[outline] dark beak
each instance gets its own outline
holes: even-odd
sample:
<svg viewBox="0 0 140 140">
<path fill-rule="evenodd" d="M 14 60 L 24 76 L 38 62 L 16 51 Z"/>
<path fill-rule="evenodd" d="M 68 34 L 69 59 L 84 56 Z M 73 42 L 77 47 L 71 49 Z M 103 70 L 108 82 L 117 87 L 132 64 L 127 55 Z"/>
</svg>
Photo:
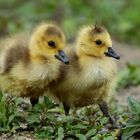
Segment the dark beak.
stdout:
<svg viewBox="0 0 140 140">
<path fill-rule="evenodd" d="M 109 57 L 112 57 L 116 59 L 120 59 L 120 56 L 114 51 L 112 47 L 108 47 L 108 52 L 105 52 L 104 54 Z"/>
<path fill-rule="evenodd" d="M 65 63 L 65 64 L 69 64 L 69 61 L 65 53 L 63 53 L 65 52 L 61 50 L 57 52 L 59 53 L 56 55 L 55 54 L 55 58 Z"/>
</svg>

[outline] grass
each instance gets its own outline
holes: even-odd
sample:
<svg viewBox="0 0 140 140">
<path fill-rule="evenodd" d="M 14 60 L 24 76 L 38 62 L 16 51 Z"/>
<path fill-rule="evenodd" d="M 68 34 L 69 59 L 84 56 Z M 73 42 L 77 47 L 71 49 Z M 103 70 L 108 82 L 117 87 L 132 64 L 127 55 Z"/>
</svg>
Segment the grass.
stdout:
<svg viewBox="0 0 140 140">
<path fill-rule="evenodd" d="M 113 129 L 109 129 L 108 122 L 108 118 L 104 117 L 101 112 L 97 106 L 91 106 L 78 110 L 77 114 L 74 114 L 67 116 L 64 115 L 64 111 L 62 107 L 58 107 L 53 103 L 46 97 L 44 97 L 44 102 L 40 104 L 35 105 L 32 109 L 28 103 L 27 106 L 30 108 L 23 110 L 23 102 L 24 101 L 19 98 L 14 97 L 6 98 L 1 93 L 0 104 L 0 134 L 2 135 L 6 133 L 7 136 L 12 137 L 15 135 L 18 139 L 19 135 L 16 134 L 19 134 L 24 136 L 29 134 L 31 138 L 36 139 L 46 139 L 53 140 L 51 139 L 61 140 L 70 138 L 74 140 L 117 140 L 118 132 L 117 130 Z M 128 118 L 127 109 L 127 108 L 120 107 L 119 105 L 112 103 L 111 108 L 111 113 L 120 125 L 125 125 L 125 123 Z M 26 105 L 25 103 L 24 102 L 24 109 Z"/>
<path fill-rule="evenodd" d="M 72 40 L 79 27 L 84 25 L 93 24 L 96 22 L 100 25 L 104 25 L 109 31 L 117 40 L 124 41 L 128 43 L 132 43 L 139 46 L 140 42 L 139 37 L 140 39 L 140 33 L 139 24 L 140 26 L 139 14 L 140 14 L 139 10 L 140 0 L 134 0 L 133 1 L 127 0 L 116 0 L 118 1 L 110 0 L 107 1 L 103 0 L 99 1 L 99 0 L 90 1 L 90 0 L 85 1 L 85 0 L 78 1 L 72 0 L 71 1 L 65 0 L 57 1 L 53 1 L 41 0 L 39 3 L 37 0 L 33 1 L 32 0 L 26 1 L 6 0 L 0 0 L 0 13 L 2 13 L 0 16 L 0 36 L 9 33 L 15 33 L 19 31 L 23 31 L 31 29 L 38 23 L 42 21 L 56 21 L 64 30 L 67 34 L 67 37 Z"/>
</svg>

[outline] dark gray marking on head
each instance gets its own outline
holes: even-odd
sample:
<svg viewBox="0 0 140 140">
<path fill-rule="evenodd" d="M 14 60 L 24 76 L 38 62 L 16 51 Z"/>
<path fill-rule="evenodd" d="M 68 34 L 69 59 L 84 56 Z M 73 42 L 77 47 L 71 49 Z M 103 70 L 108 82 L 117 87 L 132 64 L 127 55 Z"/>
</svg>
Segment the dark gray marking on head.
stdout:
<svg viewBox="0 0 140 140">
<path fill-rule="evenodd" d="M 92 35 L 97 34 L 99 34 L 105 32 L 105 28 L 104 28 L 100 26 L 94 25 L 96 26 L 92 29 L 91 33 Z"/>
<path fill-rule="evenodd" d="M 61 31 L 57 28 L 52 26 L 51 28 L 51 26 L 47 28 L 45 32 L 47 35 L 52 35 L 57 36 L 61 38 L 62 36 L 62 35 Z"/>
</svg>

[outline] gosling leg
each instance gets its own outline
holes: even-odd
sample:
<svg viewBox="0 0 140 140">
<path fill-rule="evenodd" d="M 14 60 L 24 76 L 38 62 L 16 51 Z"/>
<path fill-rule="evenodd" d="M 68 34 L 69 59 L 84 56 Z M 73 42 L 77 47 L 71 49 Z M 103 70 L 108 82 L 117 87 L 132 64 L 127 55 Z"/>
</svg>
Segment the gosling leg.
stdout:
<svg viewBox="0 0 140 140">
<path fill-rule="evenodd" d="M 112 124 L 113 128 L 121 128 L 116 124 L 115 120 L 114 120 L 109 112 L 107 103 L 103 101 L 104 102 L 99 103 L 100 110 L 101 110 L 104 116 L 108 117 L 111 124 Z"/>
<path fill-rule="evenodd" d="M 63 102 L 63 105 L 66 117 L 68 114 L 69 116 L 69 112 L 70 108 L 67 104 Z"/>
<path fill-rule="evenodd" d="M 31 105 L 33 106 L 39 102 L 39 97 L 33 97 L 35 98 L 30 98 Z"/>
</svg>

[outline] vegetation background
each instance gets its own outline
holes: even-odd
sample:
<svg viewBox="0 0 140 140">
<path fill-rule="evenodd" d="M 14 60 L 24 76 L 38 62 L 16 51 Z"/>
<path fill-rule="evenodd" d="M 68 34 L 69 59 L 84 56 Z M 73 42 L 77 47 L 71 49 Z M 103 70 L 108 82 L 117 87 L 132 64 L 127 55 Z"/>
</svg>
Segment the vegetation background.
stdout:
<svg viewBox="0 0 140 140">
<path fill-rule="evenodd" d="M 125 105 L 128 95 L 135 95 L 136 99 L 140 99 L 140 48 L 140 1 L 138 0 L 73 0 L 0 0 L 0 39 L 9 34 L 13 34 L 32 29 L 39 23 L 45 21 L 54 21 L 61 26 L 65 33 L 69 42 L 73 41 L 78 30 L 85 25 L 91 25 L 96 23 L 105 27 L 109 30 L 114 41 L 116 48 L 121 55 L 121 59 L 119 65 L 118 83 L 117 92 L 117 102 L 113 100 L 110 106 L 111 112 L 119 124 L 123 127 L 122 132 L 122 140 L 132 139 L 140 139 L 140 107 L 139 102 L 132 97 L 128 97 L 128 105 Z M 108 129 L 106 125 L 108 121 L 107 118 L 103 117 L 98 107 L 89 107 L 80 111 L 78 116 L 69 115 L 67 118 L 64 114 L 62 107 L 58 108 L 46 97 L 44 98 L 44 102 L 31 109 L 31 108 L 21 106 L 23 100 L 15 97 L 6 99 L 1 92 L 0 97 L 0 139 L 55 139 L 60 140 L 70 138 L 68 139 L 91 140 L 112 140 L 119 139 L 119 133 L 115 130 Z"/>
<path fill-rule="evenodd" d="M 54 0 L 0 0 L 0 34 L 13 33 L 20 31 L 24 31 L 25 29 L 29 29 L 39 22 L 42 21 L 55 21 L 63 27 L 69 39 L 73 38 L 73 33 L 74 35 L 78 28 L 84 25 L 93 24 L 97 23 L 103 25 L 108 29 L 115 39 L 128 43 L 139 44 L 140 42 L 139 37 L 140 39 L 140 22 L 139 18 L 140 14 L 140 0 L 116 0 L 118 1 L 111 0 L 105 1 L 107 0 L 60 0 L 62 1 Z"/>
</svg>

